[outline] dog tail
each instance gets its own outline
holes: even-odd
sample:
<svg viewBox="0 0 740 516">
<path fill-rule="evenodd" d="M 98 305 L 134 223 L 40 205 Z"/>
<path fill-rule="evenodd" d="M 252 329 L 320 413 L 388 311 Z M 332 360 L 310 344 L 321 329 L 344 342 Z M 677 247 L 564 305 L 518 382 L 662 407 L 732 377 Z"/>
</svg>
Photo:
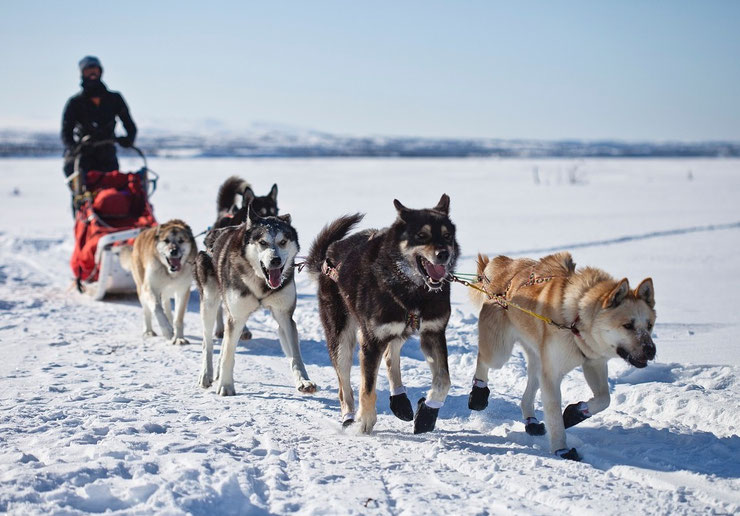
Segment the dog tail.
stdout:
<svg viewBox="0 0 740 516">
<path fill-rule="evenodd" d="M 236 198 L 237 195 L 243 195 L 246 189 L 250 187 L 250 184 L 245 180 L 237 176 L 231 176 L 220 186 L 217 197 L 217 210 L 219 215 L 232 212 L 232 208 L 237 207 Z"/>
<path fill-rule="evenodd" d="M 357 213 L 352 215 L 346 215 L 325 226 L 316 237 L 312 245 L 306 260 L 306 266 L 309 273 L 313 275 L 317 275 L 321 273 L 323 263 L 326 257 L 329 246 L 333 243 L 344 238 L 351 229 L 363 219 L 364 214 Z"/>
<path fill-rule="evenodd" d="M 477 274 L 479 279 L 475 286 L 487 290 L 488 285 L 485 279 L 486 275 L 486 269 L 491 259 L 487 256 L 479 253 L 477 261 Z M 478 290 L 470 288 L 469 291 L 469 296 L 474 305 L 479 309 L 483 306 L 484 302 L 488 300 L 488 298 L 486 294 Z"/>
<path fill-rule="evenodd" d="M 125 245 L 120 248 L 119 254 L 119 260 L 122 268 L 130 273 L 132 270 L 132 257 L 133 247 L 129 245 Z"/>
</svg>

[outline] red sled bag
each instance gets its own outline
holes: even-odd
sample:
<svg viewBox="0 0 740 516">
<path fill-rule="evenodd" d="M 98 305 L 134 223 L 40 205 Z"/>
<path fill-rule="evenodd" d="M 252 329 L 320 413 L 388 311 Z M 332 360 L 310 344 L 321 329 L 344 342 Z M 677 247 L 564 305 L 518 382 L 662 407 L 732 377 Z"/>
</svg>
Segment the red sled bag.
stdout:
<svg viewBox="0 0 740 516">
<path fill-rule="evenodd" d="M 156 225 L 152 207 L 148 201 L 148 196 L 139 173 L 123 173 L 116 171 L 105 173 L 97 171 L 89 171 L 86 175 L 87 198 L 83 201 L 77 212 L 75 222 L 75 246 L 70 262 L 71 268 L 78 282 L 83 281 L 92 282 L 98 280 L 98 265 L 96 261 L 97 244 L 101 237 L 113 233 L 138 228 L 144 228 Z M 117 244 L 133 244 L 133 238 Z"/>
</svg>

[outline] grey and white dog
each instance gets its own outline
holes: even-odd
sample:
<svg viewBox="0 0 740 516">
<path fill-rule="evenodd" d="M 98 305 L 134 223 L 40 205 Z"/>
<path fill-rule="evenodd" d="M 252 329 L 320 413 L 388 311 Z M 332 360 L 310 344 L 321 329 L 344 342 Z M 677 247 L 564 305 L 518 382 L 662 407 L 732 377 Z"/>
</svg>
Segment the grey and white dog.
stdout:
<svg viewBox="0 0 740 516">
<path fill-rule="evenodd" d="M 297 233 L 291 224 L 291 215 L 261 217 L 249 208 L 247 220 L 242 224 L 212 231 L 206 238 L 206 245 L 210 252 L 200 252 L 196 260 L 195 276 L 201 299 L 201 314 L 203 325 L 203 342 L 202 365 L 199 383 L 205 389 L 213 384 L 213 329 L 221 304 L 226 314 L 225 332 L 220 355 L 219 368 L 216 376 L 219 394 L 226 396 L 235 394 L 233 375 L 236 347 L 242 330 L 250 314 L 261 307 L 269 309 L 279 326 L 278 334 L 282 349 L 290 361 L 297 389 L 306 393 L 316 392 L 316 385 L 309 379 L 301 356 L 297 331 L 293 316 L 296 306 L 296 287 L 294 279 L 294 261 L 299 249 Z"/>
</svg>

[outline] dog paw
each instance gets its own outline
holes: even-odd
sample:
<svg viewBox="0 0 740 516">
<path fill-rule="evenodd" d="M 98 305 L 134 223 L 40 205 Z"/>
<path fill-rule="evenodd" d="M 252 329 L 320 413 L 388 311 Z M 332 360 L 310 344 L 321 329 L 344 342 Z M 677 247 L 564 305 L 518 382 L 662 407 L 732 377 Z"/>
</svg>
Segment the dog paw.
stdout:
<svg viewBox="0 0 740 516">
<path fill-rule="evenodd" d="M 209 388 L 212 384 L 213 383 L 212 374 L 202 373 L 199 378 L 198 383 L 201 387 L 205 388 Z"/>
<path fill-rule="evenodd" d="M 174 332 L 172 331 L 163 330 L 163 332 L 162 332 L 165 339 L 169 341 L 172 341 L 174 337 Z"/>
<path fill-rule="evenodd" d="M 218 394 L 222 396 L 233 396 L 237 393 L 235 393 L 234 385 L 232 384 L 228 384 L 220 383 L 218 389 Z"/>
<path fill-rule="evenodd" d="M 252 335 L 251 331 L 247 328 L 245 327 L 242 331 L 241 335 L 240 336 L 240 340 L 244 341 L 252 339 Z"/>
<path fill-rule="evenodd" d="M 468 404 L 469 409 L 479 411 L 484 410 L 488 405 L 488 400 L 490 393 L 490 389 L 487 387 L 481 387 L 473 386 L 473 387 L 469 395 Z"/>
<path fill-rule="evenodd" d="M 525 430 L 528 435 L 534 436 L 538 436 L 545 435 L 546 431 L 545 424 L 540 422 L 536 418 L 532 417 L 527 419 L 525 426 Z"/>
<path fill-rule="evenodd" d="M 591 417 L 587 402 L 579 402 L 577 403 L 568 405 L 563 413 L 563 418 L 565 429 L 574 426 Z"/>
<path fill-rule="evenodd" d="M 313 382 L 307 379 L 300 379 L 296 385 L 298 391 L 306 394 L 310 394 L 314 393 L 318 390 L 317 385 Z"/>
<path fill-rule="evenodd" d="M 222 339 L 223 339 L 224 335 L 224 330 L 218 330 L 214 332 L 214 334 L 215 338 Z"/>
<path fill-rule="evenodd" d="M 356 421 L 358 424 L 358 428 L 360 433 L 369 434 L 371 433 L 375 424 L 377 420 L 377 414 L 365 414 L 360 416 Z"/>
<path fill-rule="evenodd" d="M 580 462 L 582 459 L 575 448 L 568 449 L 564 448 L 556 451 L 555 454 L 561 458 L 574 461 Z"/>
<path fill-rule="evenodd" d="M 184 345 L 189 344 L 189 342 L 186 338 L 182 337 L 178 338 L 174 338 L 171 340 L 171 344 L 176 345 Z"/>
<path fill-rule="evenodd" d="M 439 408 L 432 408 L 425 404 L 425 398 L 421 398 L 418 402 L 418 406 L 414 421 L 414 434 L 424 433 L 429 432 L 434 430 L 439 411 Z"/>
<path fill-rule="evenodd" d="M 402 393 L 400 394 L 390 396 L 390 406 L 391 410 L 396 417 L 404 421 L 412 421 L 414 417 L 413 409 L 410 401 L 406 393 Z"/>
<path fill-rule="evenodd" d="M 158 335 L 152 330 L 146 330 L 143 332 L 143 336 L 146 337 L 154 337 Z"/>
</svg>

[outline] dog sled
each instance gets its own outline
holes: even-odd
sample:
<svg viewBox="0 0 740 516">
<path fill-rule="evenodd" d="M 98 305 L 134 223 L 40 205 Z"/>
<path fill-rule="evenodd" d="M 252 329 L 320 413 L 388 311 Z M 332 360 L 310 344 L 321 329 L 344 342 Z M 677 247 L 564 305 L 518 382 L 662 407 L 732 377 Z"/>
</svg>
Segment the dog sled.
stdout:
<svg viewBox="0 0 740 516">
<path fill-rule="evenodd" d="M 91 142 L 83 140 L 76 150 L 74 172 L 66 179 L 73 193 L 75 247 L 70 262 L 78 291 L 90 294 L 95 300 L 101 300 L 108 294 L 120 294 L 136 292 L 136 288 L 132 275 L 120 264 L 120 253 L 124 246 L 133 244 L 133 240 L 142 230 L 157 225 L 150 199 L 156 189 L 158 175 L 148 168 L 146 158 L 140 149 L 131 147 L 143 159 L 143 166 L 135 172 L 80 170 L 80 161 L 83 151 L 92 146 L 114 144 L 114 140 Z"/>
</svg>

